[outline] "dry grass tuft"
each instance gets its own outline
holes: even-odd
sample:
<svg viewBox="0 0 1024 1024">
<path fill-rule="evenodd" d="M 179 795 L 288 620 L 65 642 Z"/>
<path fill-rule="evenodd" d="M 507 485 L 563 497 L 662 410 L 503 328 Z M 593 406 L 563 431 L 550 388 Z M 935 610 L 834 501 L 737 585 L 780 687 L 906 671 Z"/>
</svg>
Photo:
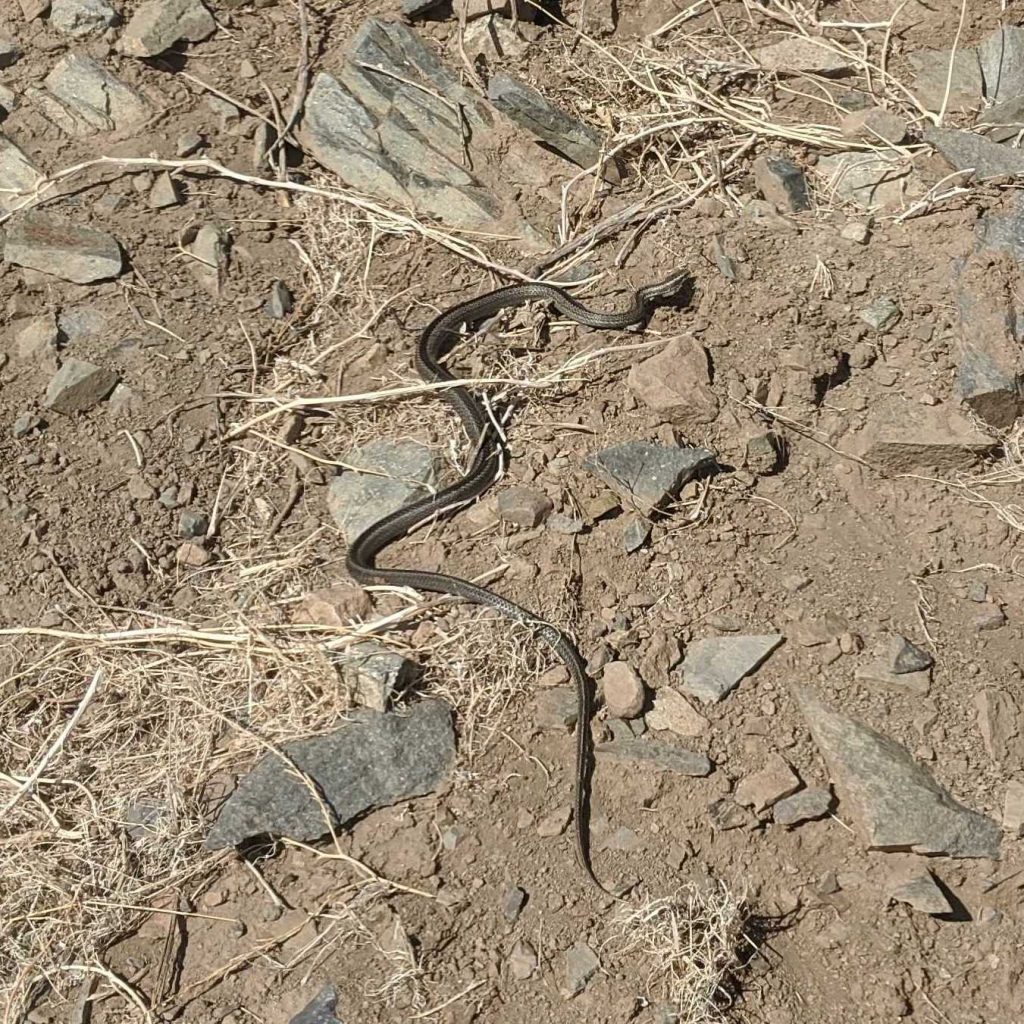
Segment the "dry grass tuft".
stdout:
<svg viewBox="0 0 1024 1024">
<path fill-rule="evenodd" d="M 647 977 L 648 992 L 652 998 L 666 1002 L 678 1016 L 679 1024 L 712 1024 L 722 1019 L 722 1012 L 730 1000 L 724 984 L 731 971 L 738 966 L 737 951 L 742 940 L 746 913 L 743 899 L 719 882 L 704 886 L 690 884 L 682 887 L 672 896 L 648 901 L 638 906 L 624 906 L 616 917 L 614 934 L 608 943 L 617 955 L 637 955 L 650 965 Z"/>
</svg>

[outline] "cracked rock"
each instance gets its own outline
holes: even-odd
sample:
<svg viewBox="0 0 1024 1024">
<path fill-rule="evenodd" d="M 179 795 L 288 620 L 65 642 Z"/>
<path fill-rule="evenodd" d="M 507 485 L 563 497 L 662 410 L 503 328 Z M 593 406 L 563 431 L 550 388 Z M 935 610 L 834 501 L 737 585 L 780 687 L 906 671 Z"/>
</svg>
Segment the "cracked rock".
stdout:
<svg viewBox="0 0 1024 1024">
<path fill-rule="evenodd" d="M 684 448 L 640 441 L 630 441 L 593 454 L 585 460 L 584 467 L 599 477 L 623 499 L 627 507 L 648 513 L 676 497 L 680 489 L 697 471 L 715 462 L 712 453 L 702 448 Z"/>
<path fill-rule="evenodd" d="M 348 714 L 345 722 L 333 732 L 284 744 L 283 749 L 289 760 L 318 787 L 323 800 L 317 800 L 289 763 L 275 754 L 264 755 L 225 803 L 204 845 L 211 850 L 232 846 L 254 836 L 265 834 L 288 836 L 303 841 L 315 840 L 329 831 L 322 809 L 325 805 L 336 829 L 369 810 L 433 791 L 447 775 L 454 761 L 455 745 L 450 708 L 438 700 L 423 700 L 412 705 L 404 715 L 359 709 Z"/>
<path fill-rule="evenodd" d="M 44 407 L 66 415 L 88 410 L 106 398 L 118 383 L 118 376 L 114 372 L 81 360 L 67 359 L 49 383 L 44 400 Z"/>
<path fill-rule="evenodd" d="M 12 263 L 79 284 L 85 284 L 116 277 L 121 273 L 123 265 L 122 251 L 116 240 L 108 234 L 91 228 L 79 226 L 50 214 L 31 212 L 15 220 L 8 229 L 3 258 Z"/>
<path fill-rule="evenodd" d="M 348 468 L 330 482 L 327 500 L 329 510 L 350 544 L 369 526 L 414 500 L 423 496 L 436 484 L 438 468 L 434 455 L 423 445 L 413 441 L 374 441 L 352 451 L 344 458 Z"/>
<path fill-rule="evenodd" d="M 211 36 L 216 30 L 216 24 L 210 12 L 200 0 L 146 0 L 136 11 L 124 29 L 119 44 L 125 54 L 136 57 L 149 57 L 159 55 L 180 41 L 199 42 Z"/>
<path fill-rule="evenodd" d="M 999 856 L 1000 828 L 989 818 L 958 803 L 902 745 L 848 717 L 832 710 L 809 690 L 799 689 L 795 694 L 815 742 L 828 765 L 844 808 L 856 823 L 870 848 L 903 849 L 923 854 L 994 858 Z"/>
<path fill-rule="evenodd" d="M 682 689 L 687 693 L 707 703 L 720 701 L 747 675 L 759 667 L 782 642 L 784 637 L 776 635 L 709 637 L 694 641 L 688 646 L 682 667 L 683 679 Z"/>
</svg>

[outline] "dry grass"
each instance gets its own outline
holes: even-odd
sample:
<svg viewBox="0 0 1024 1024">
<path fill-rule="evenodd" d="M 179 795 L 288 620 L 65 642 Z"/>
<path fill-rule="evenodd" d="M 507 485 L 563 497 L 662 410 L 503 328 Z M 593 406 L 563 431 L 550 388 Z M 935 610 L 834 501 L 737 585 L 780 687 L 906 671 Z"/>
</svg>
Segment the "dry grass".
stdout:
<svg viewBox="0 0 1024 1024">
<path fill-rule="evenodd" d="M 738 964 L 738 951 L 742 942 L 746 912 L 743 899 L 719 882 L 704 886 L 692 884 L 681 887 L 673 896 L 622 907 L 615 920 L 614 933 L 607 944 L 619 956 L 633 955 L 647 965 L 647 988 L 651 999 L 667 1003 L 678 1016 L 679 1024 L 713 1024 L 721 1019 L 730 998 L 724 983 Z"/>
</svg>

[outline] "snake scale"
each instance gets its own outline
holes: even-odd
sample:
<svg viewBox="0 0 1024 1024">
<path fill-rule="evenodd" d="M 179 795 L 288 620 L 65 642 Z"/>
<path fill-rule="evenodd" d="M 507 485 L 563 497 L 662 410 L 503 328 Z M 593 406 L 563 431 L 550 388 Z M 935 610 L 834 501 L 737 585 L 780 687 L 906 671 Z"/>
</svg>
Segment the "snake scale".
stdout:
<svg viewBox="0 0 1024 1024">
<path fill-rule="evenodd" d="M 589 882 L 606 892 L 594 873 L 590 858 L 587 806 L 591 738 L 589 725 L 593 707 L 591 685 L 581 653 L 571 638 L 530 611 L 484 587 L 450 575 L 413 569 L 380 568 L 376 558 L 388 545 L 435 518 L 447 515 L 481 496 L 499 476 L 503 443 L 483 405 L 464 386 L 454 385 L 438 393 L 458 413 L 475 453 L 467 474 L 449 486 L 407 504 L 368 527 L 350 545 L 347 556 L 347 570 L 358 584 L 394 586 L 445 594 L 492 608 L 511 620 L 532 628 L 561 658 L 574 681 L 578 708 L 574 803 L 576 853 Z M 533 301 L 544 301 L 561 315 L 590 328 L 616 330 L 643 324 L 655 304 L 677 295 L 689 276 L 677 273 L 664 281 L 636 289 L 632 305 L 622 312 L 599 312 L 588 309 L 557 286 L 543 283 L 524 283 L 500 288 L 451 307 L 434 318 L 422 332 L 416 351 L 416 369 L 425 383 L 434 384 L 457 380 L 440 361 L 461 336 L 462 327 L 470 331 L 500 312 Z"/>
</svg>

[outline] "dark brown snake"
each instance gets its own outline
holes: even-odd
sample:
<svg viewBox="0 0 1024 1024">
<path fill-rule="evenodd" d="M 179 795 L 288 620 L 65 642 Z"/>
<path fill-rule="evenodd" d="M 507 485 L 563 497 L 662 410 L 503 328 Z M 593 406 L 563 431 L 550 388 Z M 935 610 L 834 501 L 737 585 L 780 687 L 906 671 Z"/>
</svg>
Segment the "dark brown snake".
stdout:
<svg viewBox="0 0 1024 1024">
<path fill-rule="evenodd" d="M 499 476 L 503 443 L 488 413 L 466 388 L 456 385 L 439 391 L 439 396 L 456 409 L 476 454 L 467 473 L 454 484 L 406 505 L 367 528 L 352 542 L 347 555 L 348 572 L 359 584 L 393 586 L 446 594 L 494 609 L 511 620 L 531 627 L 560 657 L 574 680 L 578 705 L 574 811 L 577 858 L 590 881 L 603 892 L 608 893 L 595 876 L 590 859 L 587 804 L 590 758 L 590 722 L 593 706 L 591 683 L 582 657 L 573 640 L 555 626 L 538 618 L 534 613 L 481 586 L 450 575 L 412 569 L 379 568 L 375 561 L 383 549 L 406 534 L 479 498 Z M 463 325 L 470 330 L 502 311 L 532 301 L 544 300 L 561 315 L 591 328 L 618 330 L 644 323 L 655 304 L 678 295 L 689 275 L 678 273 L 660 283 L 638 288 L 630 309 L 608 313 L 591 311 L 558 287 L 541 283 L 526 283 L 504 287 L 459 304 L 438 315 L 422 332 L 416 351 L 416 370 L 428 385 L 457 380 L 439 361 L 460 337 Z"/>
</svg>

